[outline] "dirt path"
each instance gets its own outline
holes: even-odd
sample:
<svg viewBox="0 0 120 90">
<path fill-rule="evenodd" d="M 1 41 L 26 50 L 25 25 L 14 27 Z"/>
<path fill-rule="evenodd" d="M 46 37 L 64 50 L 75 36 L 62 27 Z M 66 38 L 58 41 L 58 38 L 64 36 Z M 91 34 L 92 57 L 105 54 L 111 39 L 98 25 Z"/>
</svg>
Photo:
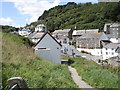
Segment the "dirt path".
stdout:
<svg viewBox="0 0 120 90">
<path fill-rule="evenodd" d="M 69 70 L 71 73 L 71 77 L 72 77 L 74 81 L 77 85 L 79 88 L 91 88 L 92 90 L 95 89 L 89 85 L 82 80 L 82 79 L 78 74 L 75 68 L 73 68 L 70 66 L 68 66 Z M 93 88 L 93 89 L 92 89 L 92 88 Z"/>
</svg>

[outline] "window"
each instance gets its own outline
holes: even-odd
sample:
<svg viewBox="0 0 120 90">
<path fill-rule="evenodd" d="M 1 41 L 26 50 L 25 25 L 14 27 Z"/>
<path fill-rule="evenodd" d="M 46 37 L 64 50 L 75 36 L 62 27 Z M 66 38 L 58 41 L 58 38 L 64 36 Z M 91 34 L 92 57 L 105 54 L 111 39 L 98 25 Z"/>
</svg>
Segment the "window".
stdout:
<svg viewBox="0 0 120 90">
<path fill-rule="evenodd" d="M 114 50 L 114 48 L 111 49 Z"/>
<path fill-rule="evenodd" d="M 106 52 L 106 56 L 108 53 L 109 52 Z"/>
<path fill-rule="evenodd" d="M 106 49 L 107 51 L 107 48 Z"/>
<path fill-rule="evenodd" d="M 114 55 L 113 51 L 112 54 L 113 55 Z"/>
</svg>

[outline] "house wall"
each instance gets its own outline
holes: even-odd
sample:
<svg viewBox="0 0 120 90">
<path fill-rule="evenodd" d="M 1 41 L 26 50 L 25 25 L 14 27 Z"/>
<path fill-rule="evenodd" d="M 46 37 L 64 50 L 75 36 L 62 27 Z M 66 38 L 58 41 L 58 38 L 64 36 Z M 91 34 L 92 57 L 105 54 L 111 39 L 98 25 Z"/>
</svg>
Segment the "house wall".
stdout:
<svg viewBox="0 0 120 90">
<path fill-rule="evenodd" d="M 68 55 L 72 56 L 74 52 L 75 55 L 75 47 L 72 45 L 62 45 L 61 52 Z"/>
<path fill-rule="evenodd" d="M 47 59 L 48 58 L 50 57 L 46 55 L 46 54 L 42 55 L 44 54 L 39 54 L 43 52 L 41 51 L 38 52 L 40 53 L 38 53 L 40 57 L 41 55 L 44 56 L 45 55 L 46 59 L 45 57 L 45 59 L 50 60 L 48 61 L 53 61 L 55 63 L 61 63 L 60 57 L 61 51 L 61 47 L 52 37 L 51 39 L 51 35 L 50 37 L 47 33 L 45 37 L 44 35 L 44 37 L 38 44 L 35 48 L 35 51 L 39 49 L 37 48 L 43 48 L 50 49 L 49 53 L 50 55 L 51 58 L 49 59 Z M 47 52 L 48 51 L 42 53 L 48 53 L 49 52 Z"/>
<path fill-rule="evenodd" d="M 119 54 L 115 52 L 115 48 L 114 50 L 110 49 L 103 48 L 102 50 L 103 56 L 103 60 L 104 60 L 108 59 L 112 57 L 115 57 Z"/>
<path fill-rule="evenodd" d="M 35 31 L 45 31 L 46 29 L 46 27 L 44 26 L 37 26 L 36 28 L 35 26 Z"/>
<path fill-rule="evenodd" d="M 24 36 L 28 36 L 31 32 L 20 30 L 22 31 L 18 31 L 19 35 Z"/>
<path fill-rule="evenodd" d="M 77 48 L 77 49 L 79 52 L 84 51 L 89 52 L 87 53 L 91 53 L 91 55 L 100 56 L 102 55 L 102 49 L 93 49 L 81 48 Z"/>
<path fill-rule="evenodd" d="M 110 38 L 110 41 L 113 43 L 120 43 L 120 38 Z"/>
<path fill-rule="evenodd" d="M 58 40 L 62 43 L 60 44 L 69 44 L 69 38 L 65 37 L 62 38 Z"/>
<path fill-rule="evenodd" d="M 33 39 L 35 38 L 29 40 L 33 41 L 32 42 L 36 43 L 41 39 Z"/>
</svg>

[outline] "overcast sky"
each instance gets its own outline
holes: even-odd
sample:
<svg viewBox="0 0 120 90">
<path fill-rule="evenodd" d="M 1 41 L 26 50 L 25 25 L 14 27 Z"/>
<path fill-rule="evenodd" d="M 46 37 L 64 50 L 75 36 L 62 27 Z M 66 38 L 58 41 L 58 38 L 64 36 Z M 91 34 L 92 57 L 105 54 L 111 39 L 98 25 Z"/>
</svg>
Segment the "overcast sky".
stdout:
<svg viewBox="0 0 120 90">
<path fill-rule="evenodd" d="M 69 2 L 84 3 L 89 2 L 96 3 L 99 1 L 95 0 L 1 0 L 0 3 L 0 25 L 10 25 L 18 27 L 22 26 L 26 26 L 25 25 L 35 21 L 37 21 L 38 17 L 43 14 L 44 10 L 48 10 L 53 7 L 59 5 L 63 5 L 68 3 Z"/>
</svg>

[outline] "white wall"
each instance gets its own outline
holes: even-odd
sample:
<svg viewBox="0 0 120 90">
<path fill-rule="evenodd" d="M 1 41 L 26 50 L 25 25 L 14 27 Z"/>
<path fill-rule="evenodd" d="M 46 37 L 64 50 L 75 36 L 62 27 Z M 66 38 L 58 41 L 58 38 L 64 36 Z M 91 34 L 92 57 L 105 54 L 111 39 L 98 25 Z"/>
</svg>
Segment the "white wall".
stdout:
<svg viewBox="0 0 120 90">
<path fill-rule="evenodd" d="M 36 33 L 38 31 L 45 31 L 46 29 L 47 28 L 43 25 L 39 25 L 35 27 L 35 28 Z"/>
<path fill-rule="evenodd" d="M 19 35 L 23 36 L 27 36 L 32 32 L 29 32 L 26 30 L 27 31 L 23 30 L 20 30 L 18 31 Z"/>
<path fill-rule="evenodd" d="M 116 39 L 117 38 L 110 38 L 110 41 L 113 43 L 120 43 L 120 38 Z"/>
<path fill-rule="evenodd" d="M 87 52 L 90 53 L 92 54 L 90 55 L 101 56 L 102 54 L 102 49 L 93 49 L 81 48 L 77 48 L 77 50 L 81 52 L 82 50 Z"/>
<path fill-rule="evenodd" d="M 36 43 L 41 39 L 30 39 L 32 42 Z"/>
<path fill-rule="evenodd" d="M 112 57 L 115 57 L 119 54 L 114 51 L 116 50 L 109 49 L 105 50 L 107 49 L 105 48 L 102 49 L 103 56 L 103 60 L 108 59 Z"/>
<path fill-rule="evenodd" d="M 37 50 L 37 48 L 45 48 L 50 49 L 50 53 L 49 51 L 51 58 L 52 59 L 54 60 L 50 60 L 56 63 L 61 63 L 60 57 L 61 53 L 61 46 L 52 38 L 50 38 L 52 37 L 48 35 L 50 34 L 46 34 L 42 40 L 41 39 L 41 43 L 40 41 L 37 46 L 36 45 L 35 50 Z M 46 58 L 45 59 L 48 57 L 50 57 L 44 54 Z M 43 55 L 42 53 L 40 56 Z M 41 51 L 40 52 L 41 54 Z M 47 54 L 47 51 L 46 52 Z"/>
</svg>

